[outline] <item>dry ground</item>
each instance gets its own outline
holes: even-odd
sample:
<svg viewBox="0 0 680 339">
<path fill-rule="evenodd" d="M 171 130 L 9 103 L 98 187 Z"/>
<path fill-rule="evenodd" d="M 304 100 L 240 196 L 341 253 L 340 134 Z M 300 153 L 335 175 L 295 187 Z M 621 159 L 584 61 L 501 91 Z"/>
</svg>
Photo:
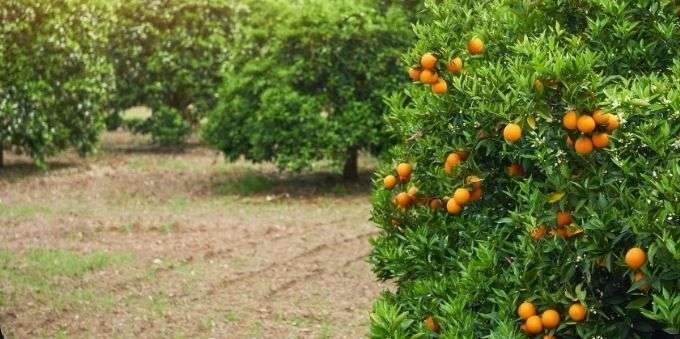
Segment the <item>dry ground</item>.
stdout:
<svg viewBox="0 0 680 339">
<path fill-rule="evenodd" d="M 23 157 L 7 155 L 8 167 L 0 172 L 0 327 L 11 338 L 48 337 L 334 338 L 356 338 L 365 336 L 371 302 L 383 287 L 375 282 L 365 259 L 370 250 L 367 240 L 376 232 L 369 220 L 369 179 L 350 186 L 334 180 L 331 174 L 309 174 L 292 177 L 280 175 L 269 165 L 254 165 L 244 162 L 225 164 L 217 153 L 194 145 L 183 153 L 166 153 L 144 146 L 144 140 L 119 132 L 105 135 L 101 153 L 85 160 L 68 153 L 51 162 L 50 171 L 40 172 Z"/>
</svg>

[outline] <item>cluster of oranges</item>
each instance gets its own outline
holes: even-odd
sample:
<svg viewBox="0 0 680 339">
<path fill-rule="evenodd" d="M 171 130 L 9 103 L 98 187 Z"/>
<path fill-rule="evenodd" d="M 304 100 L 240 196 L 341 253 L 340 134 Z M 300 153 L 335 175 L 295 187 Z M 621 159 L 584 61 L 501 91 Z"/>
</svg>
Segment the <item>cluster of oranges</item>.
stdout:
<svg viewBox="0 0 680 339">
<path fill-rule="evenodd" d="M 577 131 L 582 134 L 574 141 L 567 135 L 567 144 L 574 147 L 576 152 L 581 155 L 586 155 L 591 153 L 594 148 L 606 148 L 609 144 L 609 134 L 619 127 L 619 121 L 616 115 L 597 109 L 591 115 L 585 114 L 580 115 L 574 110 L 567 111 L 563 117 L 562 122 L 565 129 L 572 131 Z"/>
<path fill-rule="evenodd" d="M 426 53 L 421 56 L 419 67 L 413 67 L 408 70 L 409 76 L 413 81 L 418 81 L 426 85 L 430 85 L 433 93 L 438 94 L 443 94 L 447 92 L 448 88 L 447 82 L 438 74 L 437 67 L 438 59 L 433 53 Z M 476 37 L 470 40 L 467 45 L 468 51 L 471 55 L 477 55 L 483 53 L 484 49 L 484 44 L 482 40 Z M 459 74 L 463 72 L 464 63 L 462 58 L 458 57 L 454 57 L 446 66 L 447 70 L 454 74 Z"/>
<path fill-rule="evenodd" d="M 635 272 L 633 276 L 633 282 L 636 283 L 640 281 L 645 278 L 645 274 L 639 270 L 645 263 L 647 258 L 646 252 L 641 248 L 637 247 L 633 247 L 628 250 L 624 258 L 625 263 L 629 268 Z M 645 285 L 640 286 L 640 290 L 646 293 L 652 287 L 646 283 Z"/>
<path fill-rule="evenodd" d="M 532 239 L 537 241 L 549 234 L 559 236 L 563 238 L 570 238 L 580 234 L 584 231 L 582 229 L 570 228 L 572 224 L 572 217 L 570 211 L 558 211 L 556 215 L 556 226 L 549 231 L 544 224 L 532 230 L 531 235 Z"/>
<path fill-rule="evenodd" d="M 542 312 L 540 316 L 536 314 L 536 308 L 533 303 L 526 301 L 519 305 L 517 312 L 518 315 L 523 321 L 520 327 L 521 331 L 532 336 L 537 335 L 545 331 L 549 331 L 558 327 L 561 321 L 561 315 L 554 309 L 548 309 Z M 580 322 L 585 320 L 587 312 L 585 306 L 579 302 L 570 305 L 568 309 L 568 314 L 570 319 L 576 322 Z M 557 337 L 551 334 L 547 334 L 542 338 L 547 339 L 554 339 Z"/>
</svg>

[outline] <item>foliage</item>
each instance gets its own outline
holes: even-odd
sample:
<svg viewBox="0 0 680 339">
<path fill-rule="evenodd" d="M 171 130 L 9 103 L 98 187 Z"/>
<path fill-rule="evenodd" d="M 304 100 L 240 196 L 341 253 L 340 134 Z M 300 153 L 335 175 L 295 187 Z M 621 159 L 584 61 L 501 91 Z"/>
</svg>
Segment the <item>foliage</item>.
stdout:
<svg viewBox="0 0 680 339">
<path fill-rule="evenodd" d="M 357 150 L 378 151 L 386 142 L 382 119 L 384 109 L 382 97 L 391 91 L 404 76 L 399 64 L 398 51 L 406 45 L 411 35 L 406 14 L 397 6 L 389 6 L 383 11 L 377 10 L 372 2 L 344 0 L 323 1 L 319 0 L 289 1 L 252 1 L 247 12 L 239 23 L 234 45 L 238 47 L 225 70 L 217 108 L 211 112 L 203 134 L 205 140 L 232 159 L 241 156 L 257 161 L 275 160 L 283 169 L 302 170 L 314 160 L 326 158 L 347 162 L 345 175 L 352 176 L 356 174 L 355 162 Z"/>
<path fill-rule="evenodd" d="M 415 67 L 424 53 L 431 52 L 440 58 L 438 69 L 449 85 L 448 93 L 437 96 L 421 84 L 413 84 L 389 99 L 388 127 L 403 141 L 390 152 L 394 161 L 381 166 L 373 199 L 373 219 L 383 231 L 372 242 L 374 250 L 370 258 L 379 279 L 395 281 L 399 290 L 384 295 L 375 303 L 370 336 L 466 338 L 523 338 L 516 309 L 523 300 L 534 302 L 539 312 L 552 307 L 562 315 L 562 324 L 549 332 L 561 338 L 665 338 L 678 333 L 680 276 L 680 25 L 674 4 L 668 1 L 585 0 L 581 1 L 469 1 L 426 1 L 432 20 L 415 26 L 418 40 L 403 60 Z M 564 138 L 576 139 L 579 135 L 562 127 L 562 116 L 571 109 L 587 115 L 599 108 L 616 115 L 622 125 L 610 135 L 610 145 L 586 155 L 578 155 Z M 472 175 L 482 178 L 483 199 L 467 204 L 460 216 L 418 205 L 403 210 L 392 203 L 397 190 L 418 186 L 417 202 L 451 195 L 456 188 L 466 187 L 465 178 Z M 415 167 L 410 181 L 390 190 L 383 188 L 382 177 L 393 173 L 397 162 L 410 162 Z M 639 246 L 648 254 L 641 281 L 633 281 L 635 271 L 623 262 L 628 248 Z M 465 149 L 470 155 L 448 176 L 442 167 L 448 153 Z M 522 139 L 516 143 L 504 142 L 502 128 L 512 121 L 523 128 Z M 577 323 L 566 316 L 569 305 L 578 301 L 587 307 L 587 320 Z M 557 211 L 571 211 L 573 222 L 561 237 L 555 221 Z M 483 55 L 471 56 L 466 49 L 467 41 L 477 36 L 487 44 Z M 465 60 L 465 71 L 460 74 L 447 73 L 445 64 L 458 55 Z M 439 334 L 426 329 L 422 320 L 432 314 L 442 328 Z M 508 176 L 505 168 L 513 163 L 522 165 L 525 176 Z M 534 241 L 531 234 L 544 225 L 550 232 Z M 408 328 L 391 325 L 412 320 Z"/>
<path fill-rule="evenodd" d="M 38 165 L 44 166 L 46 157 L 71 146 L 83 155 L 93 151 L 103 124 L 101 113 L 113 84 L 111 68 L 102 49 L 107 43 L 108 23 L 108 8 L 97 1 L 63 0 L 50 1 L 30 0 L 7 0 L 0 2 L 0 92 L 0 148 L 8 147 L 32 157 Z"/>
<path fill-rule="evenodd" d="M 117 88 L 112 104 L 116 115 L 131 106 L 145 105 L 151 108 L 153 113 L 147 125 L 150 129 L 138 130 L 150 133 L 155 141 L 166 144 L 181 144 L 188 136 L 187 127 L 196 126 L 215 103 L 215 89 L 222 80 L 221 68 L 228 55 L 227 47 L 232 32 L 234 9 L 228 0 L 125 0 L 116 2 L 114 20 L 116 29 L 112 32 L 109 56 L 115 67 Z"/>
</svg>

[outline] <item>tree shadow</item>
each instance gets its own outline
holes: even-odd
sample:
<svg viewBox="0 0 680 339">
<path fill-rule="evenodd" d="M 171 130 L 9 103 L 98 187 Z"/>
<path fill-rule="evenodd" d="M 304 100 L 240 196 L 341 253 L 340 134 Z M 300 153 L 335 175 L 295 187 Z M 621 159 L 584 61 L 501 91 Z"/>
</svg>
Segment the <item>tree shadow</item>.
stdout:
<svg viewBox="0 0 680 339">
<path fill-rule="evenodd" d="M 79 167 L 81 165 L 76 161 L 51 160 L 46 162 L 46 167 L 42 168 L 38 166 L 33 162 L 28 160 L 17 160 L 9 163 L 5 163 L 3 167 L 0 167 L 0 181 L 16 182 L 28 177 L 43 175 L 55 170 L 60 170 Z"/>
</svg>

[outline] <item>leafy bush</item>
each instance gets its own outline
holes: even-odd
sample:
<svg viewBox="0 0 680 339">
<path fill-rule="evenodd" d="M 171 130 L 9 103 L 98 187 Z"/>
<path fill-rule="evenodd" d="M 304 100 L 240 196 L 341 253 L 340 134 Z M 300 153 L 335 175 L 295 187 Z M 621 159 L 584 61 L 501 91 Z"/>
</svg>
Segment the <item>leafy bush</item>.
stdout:
<svg viewBox="0 0 680 339">
<path fill-rule="evenodd" d="M 32 157 L 38 165 L 44 166 L 46 157 L 71 146 L 83 155 L 93 151 L 103 124 L 101 113 L 113 84 L 111 68 L 101 48 L 107 44 L 108 23 L 105 19 L 109 16 L 108 7 L 92 1 L 64 0 L 49 1 L 31 0 L 5 0 L 0 3 L 0 94 L 0 149 L 8 147 Z"/>
<path fill-rule="evenodd" d="M 217 108 L 211 112 L 203 133 L 204 139 L 232 159 L 241 156 L 257 161 L 275 160 L 283 169 L 300 170 L 310 165 L 312 161 L 325 158 L 345 162 L 344 172 L 347 177 L 356 177 L 356 158 L 359 150 L 376 151 L 382 148 L 387 140 L 383 124 L 383 96 L 393 90 L 403 76 L 398 59 L 399 51 L 410 39 L 409 23 L 404 11 L 396 6 L 388 6 L 381 12 L 370 2 L 342 0 L 327 1 L 307 0 L 293 2 L 271 1 L 252 1 L 235 37 L 235 50 L 225 71 Z"/>
<path fill-rule="evenodd" d="M 371 260 L 377 277 L 397 283 L 397 292 L 386 292 L 375 305 L 371 325 L 371 337 L 514 338 L 555 335 L 561 338 L 670 338 L 680 332 L 680 143 L 680 22 L 670 1 L 630 1 L 606 0 L 529 2 L 523 1 L 427 1 L 432 20 L 414 27 L 419 40 L 403 58 L 418 74 L 422 55 L 433 52 L 436 70 L 446 83 L 441 96 L 419 82 L 390 98 L 389 127 L 403 140 L 390 152 L 395 162 L 383 164 L 375 185 L 373 219 L 383 231 L 373 241 Z M 463 70 L 448 62 L 460 56 Z"/>
<path fill-rule="evenodd" d="M 227 48 L 232 31 L 234 10 L 228 0 L 127 0 L 115 2 L 115 28 L 112 34 L 109 55 L 115 67 L 117 86 L 117 91 L 112 103 L 117 115 L 123 110 L 135 105 L 146 105 L 154 111 L 148 124 L 152 128 L 146 131 L 159 143 L 182 144 L 188 135 L 186 126 L 197 126 L 206 111 L 212 109 L 215 102 L 215 89 L 222 80 L 221 68 L 228 54 Z M 178 122 L 177 117 L 181 117 L 184 122 Z"/>
</svg>

